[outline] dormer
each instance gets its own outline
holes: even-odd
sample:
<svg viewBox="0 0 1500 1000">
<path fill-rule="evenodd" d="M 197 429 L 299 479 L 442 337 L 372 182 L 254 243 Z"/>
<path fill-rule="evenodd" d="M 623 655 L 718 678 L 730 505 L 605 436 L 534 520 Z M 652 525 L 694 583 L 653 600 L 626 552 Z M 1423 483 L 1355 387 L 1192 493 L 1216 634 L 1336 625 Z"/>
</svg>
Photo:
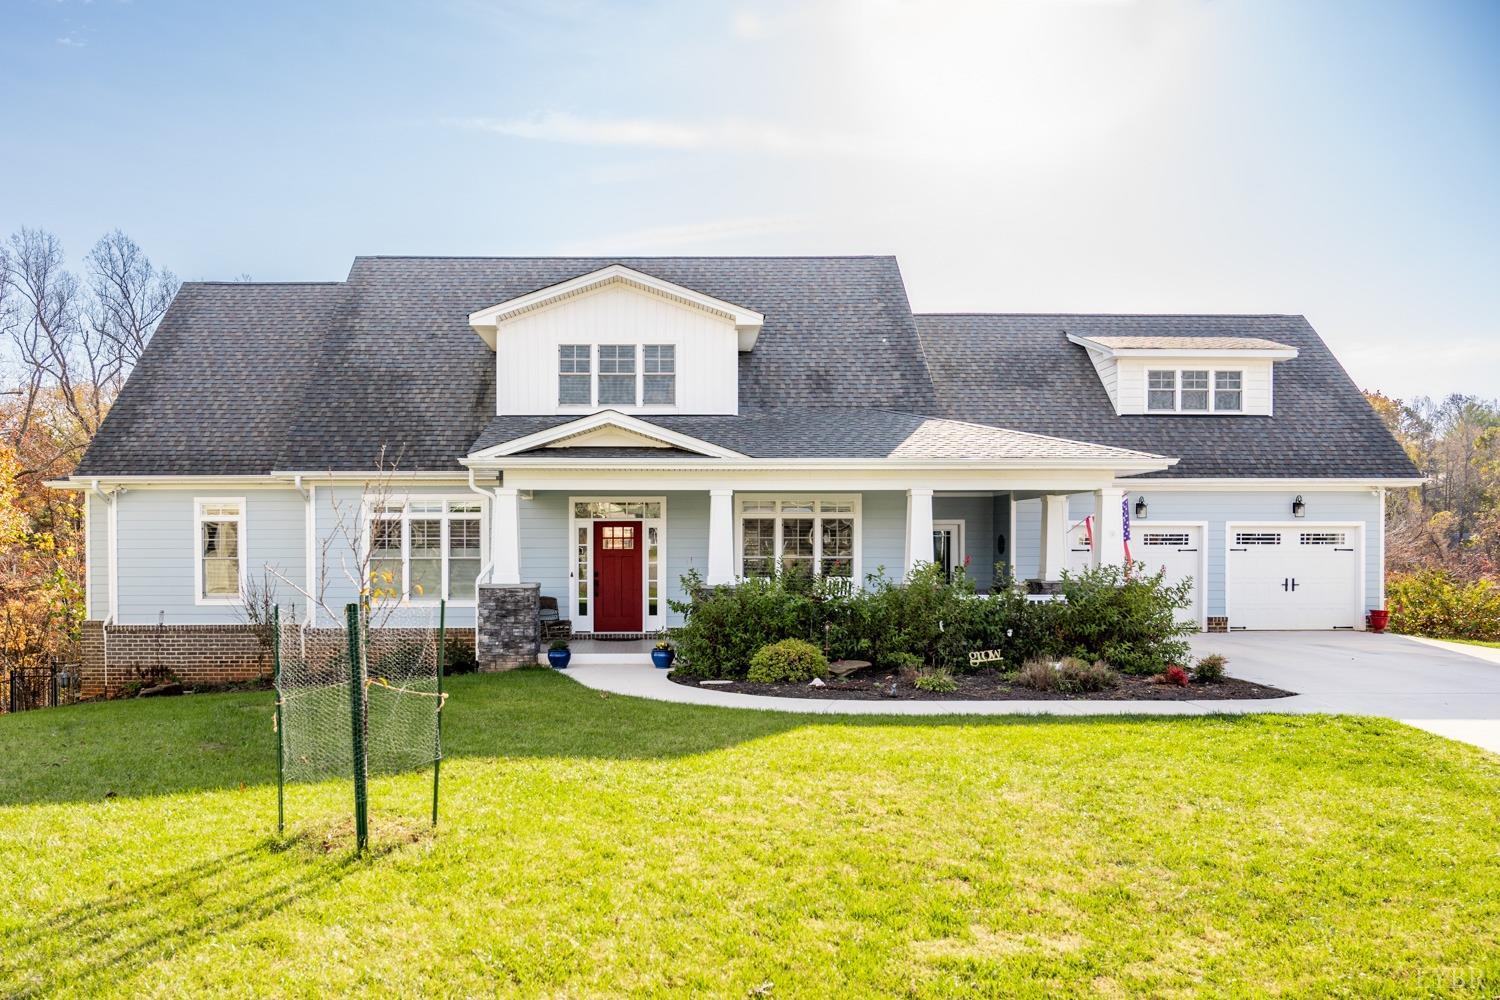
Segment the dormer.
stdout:
<svg viewBox="0 0 1500 1000">
<path fill-rule="evenodd" d="M 1068 340 L 1086 351 L 1118 415 L 1135 414 L 1170 415 L 1271 415 L 1273 411 L 1275 363 L 1297 357 L 1297 348 L 1262 338 L 1224 336 L 1202 337 L 1168 336 L 1103 336 L 1085 337 L 1069 333 Z"/>
<path fill-rule="evenodd" d="M 582 415 L 607 409 L 627 413 L 733 414 L 738 412 L 738 356 L 753 349 L 764 320 L 760 313 L 677 284 L 616 264 L 523 295 L 471 314 L 468 323 L 496 354 L 497 415 Z"/>
</svg>

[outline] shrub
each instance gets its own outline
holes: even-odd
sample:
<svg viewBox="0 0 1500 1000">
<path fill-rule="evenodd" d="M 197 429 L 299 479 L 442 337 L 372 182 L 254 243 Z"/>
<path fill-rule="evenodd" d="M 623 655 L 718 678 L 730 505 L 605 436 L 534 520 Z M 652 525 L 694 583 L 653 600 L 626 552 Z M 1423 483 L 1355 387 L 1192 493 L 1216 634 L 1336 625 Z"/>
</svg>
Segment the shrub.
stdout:
<svg viewBox="0 0 1500 1000">
<path fill-rule="evenodd" d="M 1118 686 L 1119 676 L 1110 665 L 1102 661 L 1091 662 L 1074 657 L 1067 657 L 1057 663 L 1056 670 L 1056 690 L 1067 693 L 1085 693 L 1102 691 Z"/>
<path fill-rule="evenodd" d="M 1102 658 L 1127 674 L 1156 674 L 1172 663 L 1183 660 L 1191 648 L 1184 637 L 1196 628 L 1175 618 L 1177 610 L 1187 605 L 1191 591 L 1191 580 L 1172 585 L 1165 584 L 1164 571 L 1149 575 L 1138 563 L 1127 576 L 1122 567 L 1104 566 L 1078 574 L 1063 573 L 1062 591 L 1068 606 L 1058 617 L 1062 652 L 1087 658 Z"/>
<path fill-rule="evenodd" d="M 691 600 L 670 602 L 673 609 L 686 614 L 685 625 L 676 631 L 679 670 L 686 676 L 704 678 L 743 678 L 755 653 L 769 643 L 788 638 L 812 639 L 818 626 L 814 595 L 783 579 L 748 579 L 735 586 L 705 587 L 695 572 L 683 577 L 683 587 Z"/>
<path fill-rule="evenodd" d="M 914 682 L 914 686 L 920 690 L 931 693 L 948 693 L 957 690 L 958 685 L 956 680 L 948 670 L 940 668 L 921 670 Z"/>
<path fill-rule="evenodd" d="M 1199 659 L 1193 670 L 1193 679 L 1199 682 L 1215 682 L 1223 679 L 1225 675 L 1225 668 L 1227 664 L 1227 658 L 1220 654 L 1213 653 Z"/>
<path fill-rule="evenodd" d="M 474 646 L 463 641 L 458 637 L 450 634 L 445 636 L 444 651 L 444 670 L 446 674 L 465 674 L 477 672 L 478 667 Z"/>
<path fill-rule="evenodd" d="M 1398 633 L 1443 638 L 1488 641 L 1500 641 L 1500 590 L 1490 578 L 1470 582 L 1459 581 L 1445 571 L 1429 570 L 1417 573 L 1393 575 L 1388 579 L 1387 592 L 1391 630 Z"/>
<path fill-rule="evenodd" d="M 758 683 L 799 682 L 809 681 L 827 671 L 828 661 L 821 651 L 810 643 L 799 639 L 784 639 L 765 646 L 755 653 L 750 662 L 747 679 Z"/>
<path fill-rule="evenodd" d="M 1183 687 L 1187 687 L 1190 681 L 1188 673 L 1182 666 L 1174 664 L 1169 666 L 1161 673 L 1154 676 L 1153 680 L 1158 683 Z"/>
<path fill-rule="evenodd" d="M 567 640 L 559 638 L 552 640 L 548 647 L 550 651 L 564 651 L 570 648 Z"/>
<path fill-rule="evenodd" d="M 1058 690 L 1059 677 L 1057 665 L 1054 661 L 1044 658 L 1035 658 L 1026 661 L 1016 673 L 1015 682 L 1020 685 L 1041 692 Z"/>
<path fill-rule="evenodd" d="M 901 651 L 896 651 L 886 655 L 880 666 L 896 670 L 904 674 L 915 674 L 923 669 L 923 663 L 920 657 L 914 654 Z"/>
</svg>

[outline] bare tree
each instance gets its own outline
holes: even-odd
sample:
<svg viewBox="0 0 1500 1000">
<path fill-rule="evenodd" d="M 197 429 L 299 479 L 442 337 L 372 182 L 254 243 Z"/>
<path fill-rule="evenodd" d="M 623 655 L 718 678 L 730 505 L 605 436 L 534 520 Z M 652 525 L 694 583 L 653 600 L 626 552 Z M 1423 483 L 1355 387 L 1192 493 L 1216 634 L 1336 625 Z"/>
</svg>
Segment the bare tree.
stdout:
<svg viewBox="0 0 1500 1000">
<path fill-rule="evenodd" d="M 180 284 L 171 270 L 156 270 L 138 244 L 117 228 L 99 240 L 87 257 L 92 292 L 89 313 L 89 323 L 115 377 L 121 377 L 139 360 L 149 338 L 168 308 Z"/>
</svg>

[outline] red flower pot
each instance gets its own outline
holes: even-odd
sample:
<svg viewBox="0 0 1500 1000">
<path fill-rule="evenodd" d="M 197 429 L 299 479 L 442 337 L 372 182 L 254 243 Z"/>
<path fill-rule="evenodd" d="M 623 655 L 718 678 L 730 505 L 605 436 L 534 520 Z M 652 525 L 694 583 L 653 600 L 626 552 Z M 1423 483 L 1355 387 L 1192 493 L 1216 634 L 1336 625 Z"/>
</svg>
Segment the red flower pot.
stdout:
<svg viewBox="0 0 1500 1000">
<path fill-rule="evenodd" d="M 1367 624 L 1368 630 L 1378 634 L 1386 631 L 1389 620 L 1389 610 L 1372 610 L 1367 613 Z"/>
</svg>

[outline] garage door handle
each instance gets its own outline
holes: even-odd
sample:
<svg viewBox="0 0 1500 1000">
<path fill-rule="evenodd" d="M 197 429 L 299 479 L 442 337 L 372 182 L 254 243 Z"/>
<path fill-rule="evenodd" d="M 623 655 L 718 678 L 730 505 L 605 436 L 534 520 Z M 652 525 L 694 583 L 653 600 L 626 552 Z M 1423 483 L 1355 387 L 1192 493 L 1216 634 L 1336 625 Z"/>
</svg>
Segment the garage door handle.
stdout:
<svg viewBox="0 0 1500 1000">
<path fill-rule="evenodd" d="M 1195 552 L 1199 550 L 1193 548 L 1179 548 L 1178 551 L 1181 552 Z"/>
<path fill-rule="evenodd" d="M 1344 552 L 1353 552 L 1356 550 L 1352 548 L 1335 548 L 1334 552 L 1335 551 Z"/>
<path fill-rule="evenodd" d="M 1246 552 L 1249 550 L 1245 548 L 1231 548 L 1230 551 L 1233 552 Z"/>
</svg>

